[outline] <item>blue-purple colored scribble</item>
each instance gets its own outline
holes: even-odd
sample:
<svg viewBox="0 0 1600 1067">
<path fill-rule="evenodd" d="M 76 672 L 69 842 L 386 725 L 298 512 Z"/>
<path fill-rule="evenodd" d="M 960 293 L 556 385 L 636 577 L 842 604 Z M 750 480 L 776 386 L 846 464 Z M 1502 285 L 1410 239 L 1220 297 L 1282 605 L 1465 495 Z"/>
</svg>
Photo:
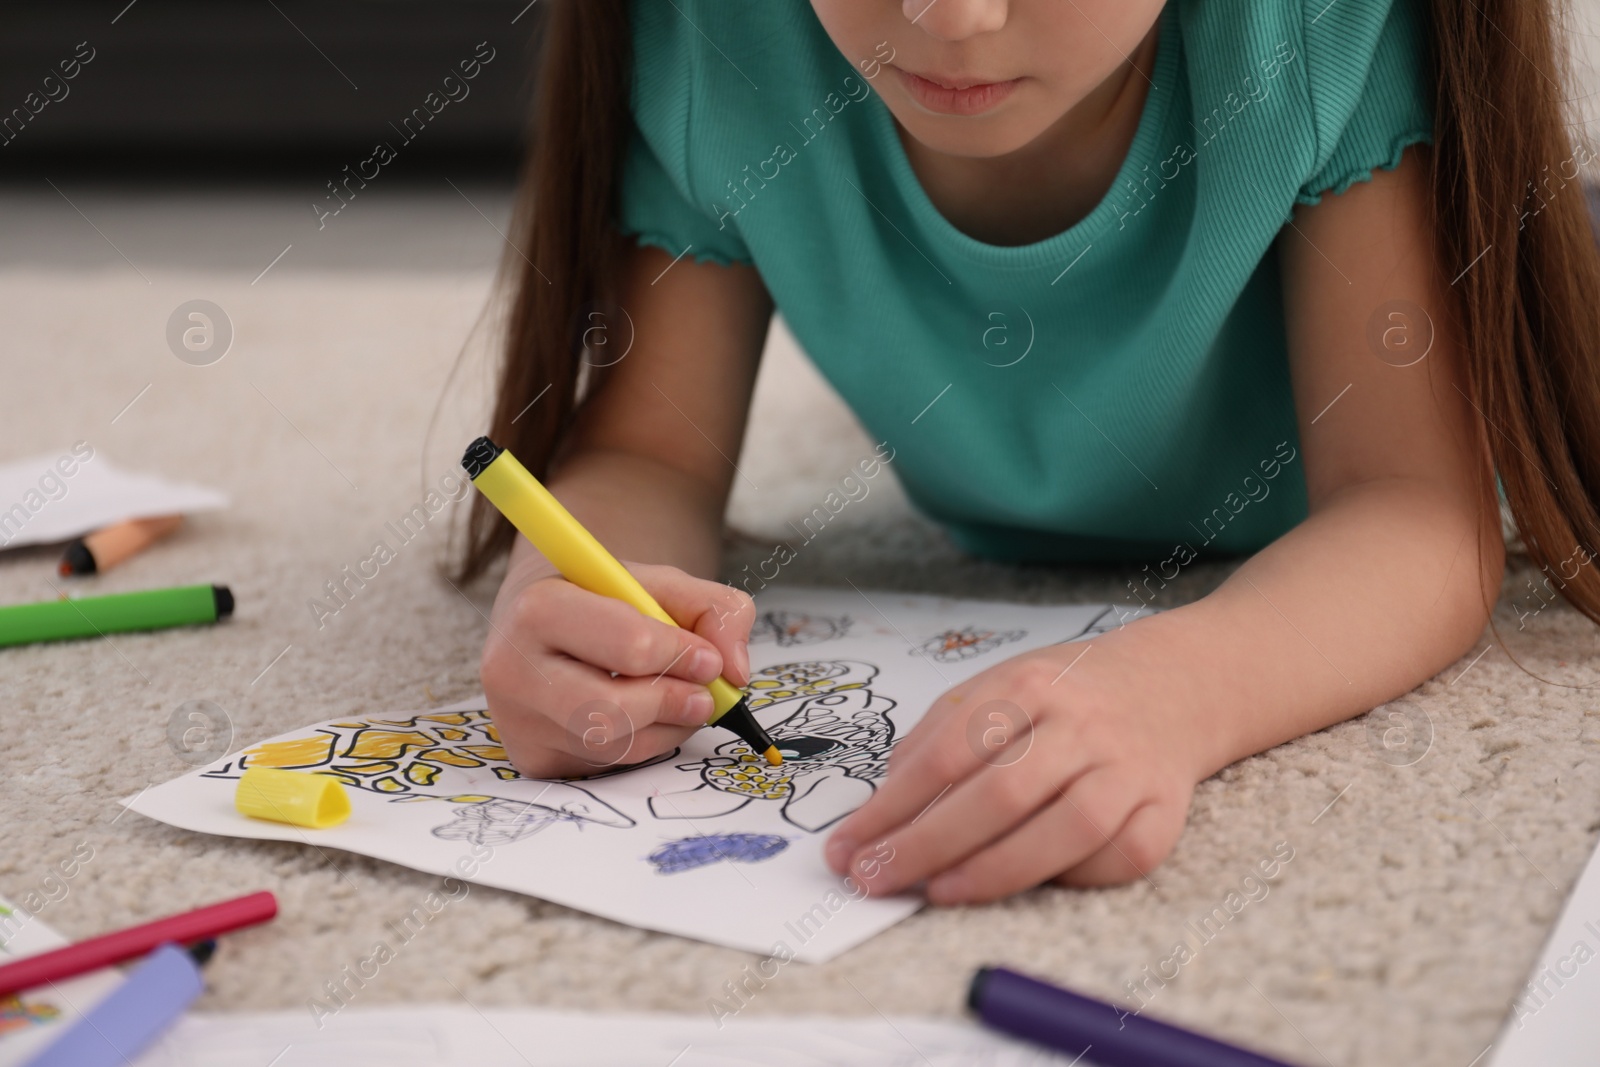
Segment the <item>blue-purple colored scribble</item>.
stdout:
<svg viewBox="0 0 1600 1067">
<path fill-rule="evenodd" d="M 664 844 L 649 854 L 648 861 L 662 874 L 672 874 L 695 869 L 721 861 L 758 862 L 774 857 L 788 846 L 788 840 L 780 835 L 748 833 L 718 833 L 706 835 L 697 835 Z"/>
</svg>

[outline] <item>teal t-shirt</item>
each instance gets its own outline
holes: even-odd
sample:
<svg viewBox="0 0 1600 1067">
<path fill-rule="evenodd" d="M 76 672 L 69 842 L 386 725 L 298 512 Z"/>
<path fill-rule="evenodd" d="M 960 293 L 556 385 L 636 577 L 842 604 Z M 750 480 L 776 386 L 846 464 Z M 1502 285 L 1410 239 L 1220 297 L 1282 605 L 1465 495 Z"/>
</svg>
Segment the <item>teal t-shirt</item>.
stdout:
<svg viewBox="0 0 1600 1067">
<path fill-rule="evenodd" d="M 1161 16 L 1154 76 L 1134 142 L 1109 193 L 1081 222 L 1038 243 L 1005 248 L 966 237 L 938 213 L 915 177 L 888 112 L 866 76 L 834 48 L 806 0 L 635 0 L 633 134 L 622 177 L 620 226 L 640 241 L 700 260 L 754 263 L 797 340 L 875 438 L 894 447 L 893 465 L 913 502 L 970 552 L 1011 560 L 1152 559 L 1183 544 L 1202 554 L 1254 551 L 1305 518 L 1306 497 L 1290 390 L 1275 240 L 1295 207 L 1398 164 L 1403 148 L 1432 138 L 1425 13 L 1414 0 L 1170 0 Z"/>
</svg>

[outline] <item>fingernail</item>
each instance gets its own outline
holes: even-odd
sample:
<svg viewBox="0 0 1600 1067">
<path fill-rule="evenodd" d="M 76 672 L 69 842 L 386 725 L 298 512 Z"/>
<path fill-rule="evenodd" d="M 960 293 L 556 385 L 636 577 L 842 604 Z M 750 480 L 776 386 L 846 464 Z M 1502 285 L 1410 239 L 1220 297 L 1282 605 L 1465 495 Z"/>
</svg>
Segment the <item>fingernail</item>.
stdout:
<svg viewBox="0 0 1600 1067">
<path fill-rule="evenodd" d="M 718 675 L 720 667 L 719 657 L 709 649 L 700 648 L 690 654 L 688 668 L 693 680 L 707 682 L 714 680 Z"/>
<path fill-rule="evenodd" d="M 684 713 L 684 725 L 703 726 L 710 718 L 716 708 L 710 691 L 702 689 L 692 694 L 686 702 Z"/>
<path fill-rule="evenodd" d="M 737 641 L 734 647 L 734 656 L 736 667 L 739 673 L 739 677 L 747 685 L 750 678 L 750 659 L 748 649 L 748 643 L 744 641 Z"/>
</svg>

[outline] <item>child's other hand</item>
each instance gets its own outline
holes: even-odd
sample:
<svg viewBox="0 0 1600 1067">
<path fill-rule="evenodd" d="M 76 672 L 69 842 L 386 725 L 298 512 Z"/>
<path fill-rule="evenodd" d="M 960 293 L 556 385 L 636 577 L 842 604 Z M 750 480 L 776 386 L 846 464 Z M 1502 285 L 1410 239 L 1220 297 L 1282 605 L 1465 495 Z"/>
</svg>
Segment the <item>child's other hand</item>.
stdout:
<svg viewBox="0 0 1600 1067">
<path fill-rule="evenodd" d="M 629 563 L 627 567 L 682 629 L 645 617 L 628 604 L 583 590 L 551 572 L 547 563 L 531 559 L 508 574 L 497 596 L 480 665 L 489 711 L 509 758 L 519 772 L 530 777 L 576 777 L 646 760 L 669 750 L 706 722 L 714 710 L 706 684 L 722 674 L 737 686 L 748 682 L 749 663 L 747 643 L 755 613 L 750 596 L 721 583 L 696 578 L 673 566 Z"/>
<path fill-rule="evenodd" d="M 1075 663 L 1089 645 L 1073 644 L 1038 650 L 999 664 L 946 692 L 891 755 L 887 776 L 873 797 L 839 826 L 826 846 L 830 866 L 861 881 L 871 895 L 892 894 L 927 880 L 927 896 L 935 904 L 985 903 L 1054 879 L 1065 885 L 1100 885 L 1129 881 L 1153 869 L 1171 850 L 1181 833 L 1200 765 L 1190 717 L 1136 681 L 1149 672 L 1095 647 L 1099 662 Z M 882 862 L 885 844 L 893 860 Z M 1102 637 L 1095 646 L 1117 644 Z"/>
</svg>

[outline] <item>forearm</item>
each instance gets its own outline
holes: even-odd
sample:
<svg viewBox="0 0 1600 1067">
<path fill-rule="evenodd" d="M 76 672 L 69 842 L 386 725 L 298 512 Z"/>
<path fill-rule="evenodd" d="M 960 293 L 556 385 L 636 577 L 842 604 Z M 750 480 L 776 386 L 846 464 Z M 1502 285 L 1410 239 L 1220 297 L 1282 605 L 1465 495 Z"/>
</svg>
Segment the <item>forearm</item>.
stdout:
<svg viewBox="0 0 1600 1067">
<path fill-rule="evenodd" d="M 633 335 L 585 400 L 547 481 L 552 492 L 619 560 L 670 565 L 703 579 L 717 578 L 723 518 L 732 477 L 728 455 L 737 456 L 773 305 L 757 271 L 749 265 L 726 267 L 676 258 L 654 247 L 631 247 L 626 254 L 620 299 Z M 519 539 L 511 564 L 520 577 L 548 564 Z"/>
<path fill-rule="evenodd" d="M 1329 501 L 1311 517 L 1242 565 L 1220 588 L 1200 601 L 1132 624 L 1102 639 L 1111 655 L 1096 654 L 1096 667 L 1135 670 L 1157 691 L 1150 696 L 1172 706 L 1196 753 L 1200 778 L 1248 755 L 1354 716 L 1412 689 L 1458 658 L 1477 641 L 1498 588 L 1504 558 L 1497 518 L 1475 516 L 1460 498 L 1427 483 L 1399 479 L 1355 485 Z"/>
<path fill-rule="evenodd" d="M 723 503 L 713 488 L 672 467 L 626 451 L 591 447 L 580 449 L 565 457 L 547 483 L 551 491 L 614 556 L 624 560 L 674 565 L 697 577 L 715 578 L 720 556 Z M 549 566 L 526 539 L 518 538 L 511 563 L 519 573 L 548 572 Z"/>
</svg>

